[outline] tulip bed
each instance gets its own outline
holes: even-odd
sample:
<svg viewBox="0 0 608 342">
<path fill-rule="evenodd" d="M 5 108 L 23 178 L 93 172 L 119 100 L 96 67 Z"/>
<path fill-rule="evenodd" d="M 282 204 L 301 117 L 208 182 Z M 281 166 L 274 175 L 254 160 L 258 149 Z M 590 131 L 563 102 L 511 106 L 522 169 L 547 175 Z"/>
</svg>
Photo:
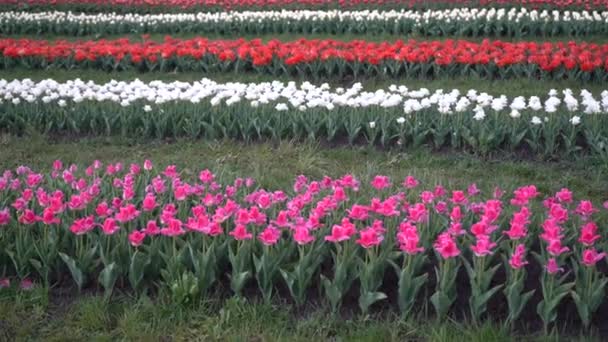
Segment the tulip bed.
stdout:
<svg viewBox="0 0 608 342">
<path fill-rule="evenodd" d="M 294 139 L 321 139 L 331 142 L 347 141 L 350 145 L 362 143 L 387 147 L 409 148 L 425 145 L 438 149 L 447 147 L 470 150 L 482 155 L 495 154 L 499 151 L 529 151 L 545 159 L 575 157 L 584 150 L 603 159 L 608 159 L 608 92 L 603 92 L 598 99 L 584 89 L 578 99 L 569 89 L 560 94 L 554 90 L 547 96 L 518 97 L 494 96 L 472 90 L 462 94 L 457 90 L 431 92 L 427 89 L 411 90 L 404 86 L 393 86 L 373 92 L 363 91 L 361 85 L 333 90 L 327 84 L 318 88 L 306 82 L 299 87 L 293 82 L 286 84 L 280 82 L 253 84 L 233 83 L 221 84 L 205 79 L 196 83 L 176 82 L 171 83 L 115 82 L 100 85 L 79 80 L 60 83 L 50 80 L 35 83 L 27 80 L 10 82 L 0 81 L 0 130 L 20 135 L 32 129 L 46 134 L 102 135 L 160 139 L 182 137 L 215 139 L 240 139 L 244 141 Z"/>
<path fill-rule="evenodd" d="M 191 310 L 217 310 L 221 319 L 197 338 L 222 340 L 232 317 L 247 325 L 230 307 L 235 301 L 248 306 L 289 304 L 288 315 L 306 316 L 321 307 L 324 328 L 315 325 L 315 339 L 341 336 L 325 318 L 329 310 L 339 322 L 348 313 L 358 325 L 394 314 L 402 322 L 462 320 L 479 326 L 500 323 L 508 334 L 544 328 L 545 333 L 580 327 L 591 333 L 605 325 L 608 206 L 604 182 L 608 153 L 608 44 L 600 39 L 608 33 L 608 0 L 165 0 L 0 0 L 0 123 L 0 169 L 8 168 L 0 176 L 0 340 L 44 339 L 44 328 L 22 336 L 3 311 L 8 306 L 23 307 L 40 292 L 45 300 L 90 293 L 108 308 L 124 299 L 170 308 L 171 313 L 149 315 L 133 311 L 154 326 L 163 320 L 178 321 Z M 129 334 L 129 323 L 119 323 L 111 339 L 155 340 Z M 116 321 L 100 314 L 83 314 L 105 327 Z M 244 340 L 267 338 L 244 329 Z M 399 334 L 391 339 L 410 339 L 427 334 Z M 34 168 L 57 159 L 50 169 Z M 577 39 L 561 42 L 559 35 Z"/>
<path fill-rule="evenodd" d="M 168 14 L 126 14 L 104 13 L 88 14 L 65 12 L 0 12 L 0 34 L 53 34 L 77 36 L 99 34 L 166 33 L 173 34 L 188 33 L 234 35 L 253 34 L 311 33 L 342 34 L 365 34 L 396 35 L 417 34 L 425 36 L 469 36 L 476 37 L 499 36 L 517 37 L 532 36 L 579 36 L 608 33 L 608 11 L 578 12 L 541 11 L 521 9 L 498 9 L 457 8 L 448 10 L 404 11 L 342 11 L 338 10 L 322 11 L 311 11 L 305 10 L 285 11 L 208 12 Z"/>
<path fill-rule="evenodd" d="M 111 12 L 140 11 L 144 12 L 185 10 L 204 11 L 209 11 L 277 9 L 332 9 L 373 8 L 377 9 L 428 8 L 488 7 L 489 6 L 542 8 L 572 10 L 577 9 L 591 10 L 592 9 L 608 9 L 608 1 L 604 0 L 451 0 L 321 0 L 108 0 L 0 0 L 0 4 L 8 8 L 27 9 L 37 9 L 59 8 L 63 10 L 97 12 L 101 10 Z"/>
<path fill-rule="evenodd" d="M 0 39 L 0 69 L 19 67 L 34 69 L 59 68 L 65 69 L 90 68 L 107 71 L 126 70 L 155 71 L 250 72 L 275 75 L 293 75 L 308 76 L 315 79 L 326 77 L 362 76 L 424 78 L 461 77 L 474 77 L 503 80 L 511 78 L 570 79 L 592 82 L 605 82 L 608 78 L 608 44 L 595 44 L 570 42 L 566 43 L 506 42 L 485 40 L 479 43 L 462 40 L 374 42 L 357 41 L 347 42 L 332 40 L 310 40 L 302 39 L 290 42 L 250 40 L 211 40 L 200 38 L 183 40 L 168 37 L 162 42 L 149 41 L 134 42 L 127 39 L 84 41 L 56 41 L 21 39 Z"/>
<path fill-rule="evenodd" d="M 403 315 L 411 314 L 417 302 L 428 301 L 438 317 L 446 316 L 461 293 L 456 286 L 457 275 L 467 275 L 470 318 L 477 322 L 484 318 L 489 301 L 499 301 L 508 307 L 508 323 L 516 322 L 523 311 L 532 307 L 531 297 L 537 292 L 536 312 L 546 327 L 555 321 L 557 307 L 568 296 L 572 297 L 583 325 L 588 326 L 603 299 L 607 277 L 595 264 L 605 259 L 599 228 L 606 223 L 608 202 L 601 205 L 577 198 L 566 187 L 552 195 L 542 194 L 532 184 L 505 191 L 498 187 L 491 193 L 483 194 L 473 183 L 465 190 L 445 188 L 438 184 L 422 184 L 412 175 L 402 181 L 379 175 L 361 182 L 352 175 L 314 180 L 298 175 L 291 189 L 262 189 L 251 178 L 238 178 L 223 185 L 210 169 L 193 173 L 171 165 L 160 169 L 147 159 L 143 164 L 102 164 L 99 160 L 88 166 L 66 165 L 56 160 L 50 173 L 39 173 L 23 165 L 0 176 L 0 251 L 1 286 L 10 286 L 15 279 L 30 283 L 33 276 L 48 286 L 69 281 L 81 289 L 97 282 L 109 297 L 117 286 L 128 287 L 137 293 L 162 290 L 178 303 L 188 303 L 205 297 L 223 282 L 235 296 L 241 296 L 245 287 L 252 283 L 267 302 L 281 285 L 287 289 L 295 305 L 303 305 L 309 292 L 317 287 L 333 311 L 338 310 L 346 293 L 357 291 L 359 309 L 364 313 L 393 293 Z M 395 272 L 398 282 L 383 282 L 389 272 Z"/>
</svg>

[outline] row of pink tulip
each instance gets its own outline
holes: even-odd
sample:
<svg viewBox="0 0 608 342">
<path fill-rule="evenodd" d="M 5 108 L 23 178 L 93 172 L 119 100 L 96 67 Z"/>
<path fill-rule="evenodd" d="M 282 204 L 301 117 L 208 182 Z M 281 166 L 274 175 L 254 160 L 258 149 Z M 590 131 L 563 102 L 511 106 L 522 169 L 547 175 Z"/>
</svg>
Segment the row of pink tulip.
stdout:
<svg viewBox="0 0 608 342">
<path fill-rule="evenodd" d="M 572 192 L 565 188 L 548 197 L 531 184 L 507 191 L 497 188 L 485 195 L 472 183 L 466 190 L 450 189 L 434 184 L 426 190 L 418 179 L 409 175 L 402 181 L 379 175 L 364 183 L 352 175 L 314 180 L 298 175 L 291 189 L 271 190 L 260 188 L 252 178 L 239 178 L 227 184 L 220 184 L 217 175 L 206 169 L 191 177 L 192 171 L 171 165 L 159 170 L 150 161 L 132 165 L 95 163 L 83 169 L 56 161 L 49 173 L 39 173 L 23 165 L 0 175 L 0 279 L 0 288 L 10 286 L 9 276 L 27 280 L 21 286 L 30 289 L 32 277 L 47 286 L 64 280 L 68 274 L 79 289 L 98 281 L 109 297 L 118 281 L 139 293 L 158 285 L 177 302 L 188 302 L 206 295 L 224 273 L 229 274 L 230 289 L 239 296 L 246 285 L 255 281 L 265 300 L 270 300 L 279 282 L 285 283 L 296 305 L 302 305 L 316 278 L 332 310 L 338 310 L 346 293 L 358 282 L 359 306 L 364 313 L 374 304 L 385 299 L 385 271 L 393 267 L 398 276 L 398 303 L 403 314 L 410 313 L 424 286 L 435 286 L 430 300 L 438 316 L 447 316 L 458 295 L 456 278 L 463 265 L 469 281 L 470 316 L 477 321 L 484 317 L 489 300 L 506 300 L 509 322 L 515 321 L 528 304 L 537 286 L 528 289 L 524 282 L 527 276 L 538 276 L 542 298 L 535 309 L 546 326 L 555 321 L 558 304 L 570 295 L 586 327 L 603 299 L 607 277 L 595 266 L 606 257 L 600 227 L 607 217 L 608 202 L 595 206 L 590 200 L 575 200 Z M 541 274 L 528 274 L 529 251 L 543 267 Z M 495 275 L 501 269 L 507 274 L 505 283 L 497 283 Z M 425 271 L 425 265 L 435 266 L 434 276 Z"/>
</svg>

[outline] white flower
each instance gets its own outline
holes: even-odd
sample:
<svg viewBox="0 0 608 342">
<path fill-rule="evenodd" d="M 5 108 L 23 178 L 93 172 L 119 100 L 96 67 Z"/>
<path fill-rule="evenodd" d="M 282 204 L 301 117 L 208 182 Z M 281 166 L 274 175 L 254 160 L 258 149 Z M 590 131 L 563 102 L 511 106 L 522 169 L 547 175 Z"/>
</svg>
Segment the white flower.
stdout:
<svg viewBox="0 0 608 342">
<path fill-rule="evenodd" d="M 287 104 L 283 103 L 280 103 L 276 105 L 275 108 L 278 111 L 287 111 L 289 109 Z"/>
<path fill-rule="evenodd" d="M 369 126 L 372 130 L 373 129 L 376 127 L 376 123 L 375 121 L 371 121 L 370 123 L 369 121 Z"/>
<path fill-rule="evenodd" d="M 152 111 L 152 107 L 149 105 L 145 105 L 143 108 L 144 112 L 150 112 Z"/>
<path fill-rule="evenodd" d="M 536 116 L 533 116 L 531 120 L 531 123 L 535 125 L 540 125 L 542 122 L 540 118 Z"/>
<path fill-rule="evenodd" d="M 582 119 L 578 116 L 574 116 L 568 121 L 574 126 L 575 126 L 579 124 L 580 124 L 581 120 Z"/>
<path fill-rule="evenodd" d="M 518 110 L 514 109 L 513 109 L 510 114 L 509 114 L 511 118 L 518 118 L 522 115 L 521 114 Z"/>
<path fill-rule="evenodd" d="M 404 117 L 400 117 L 396 119 L 397 123 L 401 125 L 405 123 L 406 119 Z"/>
</svg>

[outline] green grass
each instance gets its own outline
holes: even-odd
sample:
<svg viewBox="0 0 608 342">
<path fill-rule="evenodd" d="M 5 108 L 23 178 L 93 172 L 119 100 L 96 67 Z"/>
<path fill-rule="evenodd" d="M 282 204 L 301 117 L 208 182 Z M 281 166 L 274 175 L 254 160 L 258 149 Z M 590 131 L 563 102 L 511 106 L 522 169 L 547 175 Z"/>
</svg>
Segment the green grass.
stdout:
<svg viewBox="0 0 608 342">
<path fill-rule="evenodd" d="M 77 298 L 59 298 L 46 304 L 43 289 L 11 297 L 0 298 L 0 340 L 69 341 L 91 340 L 96 341 L 323 341 L 411 341 L 454 342 L 466 340 L 472 342 L 533 341 L 600 341 L 594 335 L 575 337 L 571 333 L 567 338 L 513 332 L 502 326 L 487 322 L 477 326 L 449 321 L 440 322 L 419 320 L 414 318 L 403 319 L 394 313 L 386 313 L 381 316 L 351 317 L 329 316 L 323 308 L 312 308 L 299 312 L 287 309 L 280 303 L 263 304 L 254 300 L 233 299 L 212 301 L 193 307 L 177 307 L 145 297 L 137 299 L 122 295 L 115 296 L 108 304 L 102 297 L 91 294 L 82 295 Z"/>
<path fill-rule="evenodd" d="M 230 141 L 210 142 L 183 140 L 171 143 L 154 141 L 138 142 L 111 137 L 76 140 L 51 141 L 42 137 L 19 138 L 11 136 L 3 136 L 0 140 L 0 169 L 11 168 L 24 164 L 48 170 L 55 159 L 61 159 L 67 163 L 85 164 L 97 159 L 106 162 L 114 161 L 141 162 L 147 158 L 162 166 L 173 164 L 191 171 L 210 168 L 228 177 L 253 176 L 262 186 L 272 188 L 289 188 L 296 175 L 303 174 L 313 177 L 334 176 L 352 173 L 366 180 L 373 174 L 386 174 L 398 181 L 411 174 L 419 178 L 429 187 L 439 183 L 452 187 L 466 187 L 472 182 L 489 191 L 497 185 L 509 187 L 536 183 L 542 193 L 552 193 L 564 186 L 570 187 L 576 195 L 602 201 L 608 192 L 608 165 L 589 159 L 582 159 L 576 162 L 546 163 L 516 160 L 508 158 L 483 160 L 471 155 L 456 152 L 432 153 L 424 149 L 403 151 L 381 151 L 367 147 L 339 147 L 327 148 L 315 143 L 295 143 L 285 142 L 274 145 L 264 143 L 247 145 Z"/>
</svg>

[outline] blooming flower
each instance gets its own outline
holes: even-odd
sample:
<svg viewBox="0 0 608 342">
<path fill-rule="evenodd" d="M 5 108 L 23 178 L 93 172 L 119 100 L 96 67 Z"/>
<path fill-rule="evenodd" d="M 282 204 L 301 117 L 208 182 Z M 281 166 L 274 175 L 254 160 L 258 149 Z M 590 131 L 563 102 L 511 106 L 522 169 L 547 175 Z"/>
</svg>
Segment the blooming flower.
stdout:
<svg viewBox="0 0 608 342">
<path fill-rule="evenodd" d="M 559 267 L 559 266 L 555 258 L 550 258 L 547 263 L 545 267 L 548 273 L 551 274 L 555 274 L 559 272 L 563 272 L 564 270 L 563 268 Z"/>
<path fill-rule="evenodd" d="M 233 230 L 229 233 L 235 240 L 239 241 L 244 240 L 248 240 L 252 239 L 253 235 L 247 231 L 246 225 L 242 224 L 237 224 Z"/>
<path fill-rule="evenodd" d="M 141 245 L 146 236 L 147 235 L 143 232 L 137 230 L 134 230 L 129 234 L 128 238 L 130 243 L 133 247 L 137 247 Z"/>
<path fill-rule="evenodd" d="M 509 260 L 509 265 L 514 269 L 519 269 L 525 266 L 528 262 L 524 260 L 525 256 L 525 246 L 522 244 L 518 244 L 515 249 Z"/>
<path fill-rule="evenodd" d="M 440 234 L 437 239 L 433 246 L 436 251 L 440 254 L 442 258 L 447 259 L 460 255 L 460 251 L 454 240 L 450 234 L 445 232 Z"/>
<path fill-rule="evenodd" d="M 596 248 L 591 248 L 583 251 L 582 256 L 582 263 L 586 266 L 593 266 L 599 261 L 603 259 L 606 255 L 606 253 L 599 253 L 594 249 Z"/>
<path fill-rule="evenodd" d="M 280 230 L 272 226 L 268 226 L 268 227 L 258 234 L 258 238 L 264 245 L 269 246 L 276 244 L 280 238 L 281 234 Z"/>
</svg>

